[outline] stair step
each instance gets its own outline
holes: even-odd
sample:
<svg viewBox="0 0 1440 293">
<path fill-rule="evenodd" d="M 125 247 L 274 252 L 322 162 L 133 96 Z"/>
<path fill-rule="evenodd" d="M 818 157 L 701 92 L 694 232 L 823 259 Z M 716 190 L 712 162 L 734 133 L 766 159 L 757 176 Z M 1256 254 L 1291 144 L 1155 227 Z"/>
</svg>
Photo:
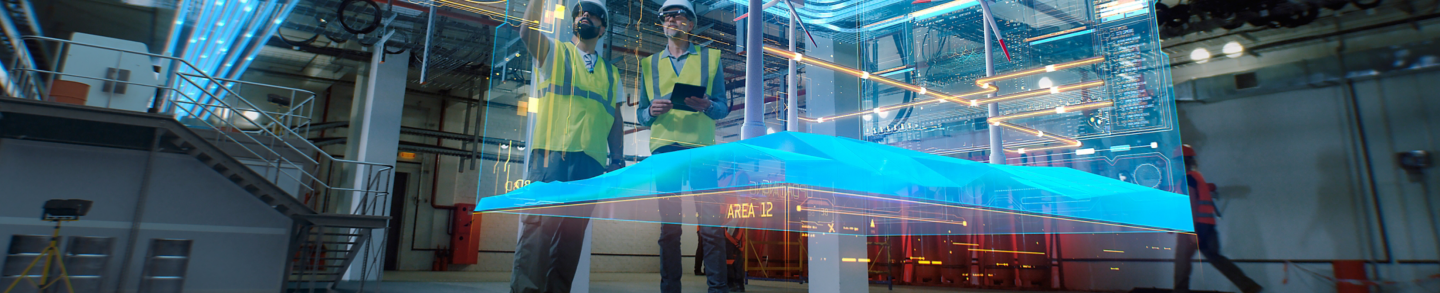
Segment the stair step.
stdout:
<svg viewBox="0 0 1440 293">
<path fill-rule="evenodd" d="M 321 276 L 332 275 L 338 275 L 342 274 L 338 272 L 316 273 L 313 274 L 309 273 L 302 273 L 297 272 L 290 274 L 293 275 L 302 275 L 306 276 L 313 275 Z"/>
<path fill-rule="evenodd" d="M 329 273 L 333 273 L 344 272 L 342 271 L 338 271 L 332 268 L 337 268 L 340 266 L 329 266 L 321 267 L 317 266 L 313 266 L 309 268 L 292 267 L 292 274 L 299 274 L 301 273 L 308 274 L 313 272 L 318 274 Z"/>
<path fill-rule="evenodd" d="M 342 214 L 313 214 L 303 216 L 303 218 L 312 224 L 320 226 L 339 228 L 357 228 L 366 229 L 387 228 L 390 217 L 385 216 Z"/>
<path fill-rule="evenodd" d="M 327 250 L 323 251 L 319 252 L 325 254 L 342 253 L 346 253 L 346 251 L 342 250 Z M 307 247 L 309 248 L 305 248 L 305 250 L 309 251 L 313 251 L 316 249 L 313 247 Z"/>
<path fill-rule="evenodd" d="M 322 263 L 306 265 L 308 267 L 340 267 L 341 265 L 340 263 L 336 262 L 322 262 Z M 299 263 L 295 263 L 294 266 L 301 266 L 304 264 Z"/>
<path fill-rule="evenodd" d="M 344 260 L 344 257 L 311 257 L 310 260 Z M 331 254 L 335 253 L 342 254 L 347 254 L 351 251 L 337 250 L 335 251 L 326 251 L 320 254 Z M 300 260 L 300 258 L 295 258 L 296 261 Z"/>
</svg>

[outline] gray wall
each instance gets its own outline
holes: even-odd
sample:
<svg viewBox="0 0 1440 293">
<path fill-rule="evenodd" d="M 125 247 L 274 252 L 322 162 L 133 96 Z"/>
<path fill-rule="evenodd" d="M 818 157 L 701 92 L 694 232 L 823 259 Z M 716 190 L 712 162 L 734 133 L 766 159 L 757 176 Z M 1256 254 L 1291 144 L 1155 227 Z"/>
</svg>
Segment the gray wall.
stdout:
<svg viewBox="0 0 1440 293">
<path fill-rule="evenodd" d="M 153 165 L 150 189 L 144 203 L 140 229 L 134 247 L 126 247 L 137 207 L 148 152 L 143 151 L 7 139 L 0 139 L 0 203 L 0 236 L 6 236 L 0 247 L 9 248 L 8 234 L 50 234 L 52 225 L 39 219 L 43 203 L 50 199 L 85 199 L 95 201 L 91 212 L 79 221 L 65 223 L 63 236 L 100 236 L 116 238 L 114 255 L 111 259 L 104 292 L 114 292 L 122 268 L 126 270 L 123 293 L 136 291 L 149 239 L 158 238 L 194 239 L 185 292 L 277 292 L 280 288 L 291 221 L 193 158 L 182 154 L 158 154 Z M 131 262 L 123 265 L 121 261 L 127 251 L 133 254 Z"/>
<path fill-rule="evenodd" d="M 1183 140 L 1197 149 L 1200 168 L 1210 182 L 1219 185 L 1218 203 L 1223 213 L 1218 225 L 1224 253 L 1270 292 L 1334 292 L 1334 283 L 1305 271 L 1333 277 L 1330 260 L 1370 260 L 1370 279 L 1405 282 L 1376 288 L 1384 292 L 1440 292 L 1440 282 L 1409 282 L 1440 273 L 1440 265 L 1434 264 L 1440 250 L 1436 240 L 1434 201 L 1440 194 L 1425 185 L 1440 184 L 1440 178 L 1433 169 L 1421 176 L 1408 175 L 1396 165 L 1394 153 L 1414 149 L 1440 151 L 1440 102 L 1427 92 L 1440 77 L 1440 73 L 1431 71 L 1355 81 L 1356 104 L 1351 103 L 1349 88 L 1344 84 L 1257 95 L 1243 95 L 1212 103 L 1179 103 L 1178 111 Z M 1139 287 L 1172 288 L 1173 264 L 1168 261 L 1074 261 L 1063 264 L 1068 289 L 1123 290 Z M 1124 259 L 1170 259 L 1174 251 L 1147 249 L 1153 246 L 1174 247 L 1174 234 L 1141 234 L 1137 235 L 1088 235 L 1065 238 L 1063 255 L 1067 258 Z M 1192 289 L 1238 291 L 1221 274 L 1206 263 L 1197 263 Z M 1124 250 L 1125 254 L 1100 254 L 1101 249 Z M 1372 194 L 1368 172 L 1373 172 L 1375 188 Z M 1308 261 L 1323 261 L 1288 265 L 1284 261 Z M 1422 260 L 1433 263 L 1411 263 Z"/>
</svg>

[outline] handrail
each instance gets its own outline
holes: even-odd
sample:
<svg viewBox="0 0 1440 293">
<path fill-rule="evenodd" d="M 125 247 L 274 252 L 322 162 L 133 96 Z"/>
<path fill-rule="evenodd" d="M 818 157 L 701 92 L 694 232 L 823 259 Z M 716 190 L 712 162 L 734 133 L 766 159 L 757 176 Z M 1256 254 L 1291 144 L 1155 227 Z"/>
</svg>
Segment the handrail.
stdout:
<svg viewBox="0 0 1440 293">
<path fill-rule="evenodd" d="M 158 90 L 177 90 L 170 87 L 159 86 L 151 84 L 107 78 L 94 77 L 67 73 L 47 70 L 35 69 L 28 69 L 27 71 L 51 74 L 62 76 L 73 77 L 97 80 L 129 85 L 154 88 Z M 272 113 L 283 117 L 288 116 L 301 117 L 305 117 L 298 114 L 269 111 L 258 109 L 240 109 L 250 111 Z M 182 103 L 203 106 L 226 106 L 217 104 L 208 104 L 196 102 L 182 101 L 173 101 L 176 103 Z M 282 89 L 290 89 L 283 87 L 273 86 L 271 87 Z M 253 83 L 254 85 L 265 86 L 264 84 Z M 302 89 L 295 89 L 299 91 L 306 91 Z"/>
<path fill-rule="evenodd" d="M 61 50 L 68 50 L 69 46 L 79 46 L 150 57 L 170 61 L 171 67 L 155 84 L 149 84 L 44 70 L 18 62 L 10 71 L 15 73 L 12 78 L 28 78 L 38 74 L 49 74 L 52 82 L 60 77 L 80 78 L 153 88 L 161 93 L 152 104 L 152 110 L 165 109 L 162 113 L 174 115 L 176 108 L 190 117 L 185 124 L 216 129 L 216 140 L 224 139 L 235 143 L 242 152 L 260 159 L 275 173 L 266 170 L 265 179 L 278 183 L 283 177 L 295 181 L 303 193 L 294 196 L 342 193 L 354 193 L 360 205 L 349 213 L 367 215 L 381 213 L 377 209 L 382 197 L 391 195 L 389 179 L 393 176 L 395 166 L 391 164 L 338 159 L 303 138 L 307 137 L 297 132 L 289 122 L 309 126 L 310 115 L 297 115 L 297 109 L 303 108 L 312 111 L 311 104 L 317 94 L 308 90 L 214 77 L 184 59 L 170 56 L 114 48 L 41 36 L 24 36 L 22 42 L 58 42 Z M 228 85 L 238 84 L 267 87 L 291 92 L 292 106 L 285 112 L 266 111 L 242 96 Z M 356 166 L 346 173 L 357 177 L 332 186 L 328 178 L 320 178 L 324 164 L 338 164 Z M 14 90 L 27 92 L 34 91 L 48 97 L 51 88 L 43 88 L 45 80 L 36 79 L 33 83 L 27 82 Z M 247 123 L 260 129 L 241 131 L 238 123 Z M 296 93 L 311 95 L 303 101 L 294 101 Z M 252 111 L 260 115 L 252 119 L 240 111 Z M 284 125 L 284 130 L 271 129 L 275 122 Z M 294 169 L 300 172 L 282 172 L 282 168 Z M 261 124 L 256 120 L 269 120 L 272 124 Z M 199 90 L 183 89 L 192 85 Z M 291 157 L 304 157 L 298 162 Z M 232 115 L 216 115 L 223 111 Z M 292 142 L 293 138 L 299 138 L 302 142 Z M 200 98 L 213 99 L 202 103 Z M 181 68 L 195 72 L 180 72 Z M 238 131 L 224 131 L 226 127 Z M 176 107 L 177 103 L 188 106 Z M 248 146 L 250 142 L 259 146 Z"/>
<path fill-rule="evenodd" d="M 316 94 L 308 90 L 214 77 L 184 59 L 168 56 L 113 48 L 41 36 L 24 36 L 20 42 L 57 42 L 57 50 L 66 51 L 73 45 L 168 60 L 170 65 L 156 85 L 58 72 L 64 54 L 58 54 L 53 70 L 43 70 L 22 62 L 15 62 L 15 68 L 8 69 L 14 79 L 23 83 L 18 85 L 5 85 L 6 90 L 28 95 L 35 92 L 43 99 L 51 94 L 55 81 L 61 78 L 97 80 L 154 89 L 157 93 L 150 105 L 150 111 L 170 115 L 174 120 L 177 109 L 186 113 L 181 123 L 189 127 L 209 127 L 216 130 L 213 137 L 217 147 L 222 139 L 234 144 L 234 148 L 220 150 L 229 156 L 250 155 L 264 161 L 265 167 L 262 177 L 278 185 L 283 177 L 294 181 L 300 193 L 288 196 L 325 196 L 325 205 L 311 205 L 307 199 L 299 201 L 319 213 L 342 211 L 346 214 L 369 216 L 380 215 L 388 211 L 396 167 L 392 164 L 339 159 L 307 140 Z M 231 88 L 238 84 L 290 91 L 290 106 L 283 112 L 264 110 Z M 381 238 L 371 237 L 368 229 L 361 238 L 351 238 L 370 251 L 362 262 L 362 278 L 374 264 L 370 256 Z M 349 206 L 338 205 L 331 209 L 328 198 L 335 193 L 350 199 Z M 345 178 L 333 186 L 330 181 L 336 169 L 344 170 Z M 323 236 L 317 235 L 312 241 L 306 233 L 300 241 L 325 243 Z M 293 279 L 288 270 L 295 259 L 287 260 L 286 284 Z M 241 120 L 259 130 L 241 130 Z M 312 257 L 307 254 L 301 262 L 309 265 Z M 30 59 L 29 54 L 21 53 L 14 58 Z M 298 102 L 296 93 L 310 95 Z M 340 262 L 346 267 L 355 259 L 351 258 Z M 254 119 L 241 111 L 254 111 Z M 312 285 L 316 278 L 316 271 L 310 273 Z M 256 120 L 269 120 L 270 124 L 261 124 Z M 274 129 L 277 122 L 284 130 Z M 295 131 L 303 127 L 305 135 Z M 286 167 L 299 172 L 285 172 Z M 315 223 L 297 223 L 297 225 L 311 225 Z M 180 72 L 186 68 L 194 72 Z M 305 160 L 291 160 L 298 156 Z M 230 115 L 217 115 L 222 111 Z"/>
<path fill-rule="evenodd" d="M 307 93 L 313 96 L 317 94 L 316 93 L 303 89 L 286 87 L 266 84 L 247 81 L 219 78 L 214 79 L 227 82 L 241 83 L 242 84 L 253 85 L 272 88 L 301 92 Z M 190 73 L 176 73 L 182 75 L 199 76 L 203 76 Z"/>
<path fill-rule="evenodd" d="M 308 109 L 312 112 L 308 113 L 313 115 L 313 110 L 310 106 L 317 94 L 311 91 L 303 89 L 280 86 L 232 79 L 216 78 L 219 80 L 226 82 L 283 90 L 291 92 L 291 104 L 288 110 L 281 115 L 283 117 L 301 117 L 305 118 L 305 124 L 309 124 L 310 120 L 309 114 L 303 116 L 294 114 L 295 111 L 302 109 Z M 295 93 L 299 93 L 309 95 L 302 101 L 295 102 Z M 175 74 L 190 76 L 202 76 L 190 73 L 178 72 Z M 305 135 L 308 135 L 308 127 L 307 129 Z"/>
<path fill-rule="evenodd" d="M 39 36 L 24 36 L 21 40 L 42 40 L 62 43 L 68 45 L 78 45 L 82 46 L 142 55 L 171 60 L 180 62 L 207 79 L 215 81 L 218 88 L 223 90 L 230 95 L 239 97 L 242 96 L 227 87 L 222 86 L 218 86 L 220 84 L 219 79 L 210 75 L 191 63 L 181 58 L 170 56 L 139 52 L 113 48 L 89 44 L 68 40 Z M 258 106 L 244 99 L 239 100 L 252 108 L 258 108 Z M 267 114 L 262 113 L 267 119 L 277 120 Z M 299 136 L 299 134 L 287 129 L 292 134 Z M 195 85 L 203 90 L 207 87 Z M 183 76 L 176 71 L 178 76 Z"/>
</svg>

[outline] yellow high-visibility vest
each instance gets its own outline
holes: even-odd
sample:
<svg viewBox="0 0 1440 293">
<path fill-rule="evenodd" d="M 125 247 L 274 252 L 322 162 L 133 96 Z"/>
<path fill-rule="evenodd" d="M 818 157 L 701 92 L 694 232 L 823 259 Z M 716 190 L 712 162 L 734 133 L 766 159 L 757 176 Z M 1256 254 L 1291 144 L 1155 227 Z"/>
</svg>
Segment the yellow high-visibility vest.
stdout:
<svg viewBox="0 0 1440 293">
<path fill-rule="evenodd" d="M 615 118 L 614 111 L 613 83 L 618 81 L 615 76 L 615 68 L 600 57 L 595 66 L 596 72 L 590 72 L 585 65 L 577 48 L 570 42 L 556 42 L 553 52 L 553 66 L 546 82 L 541 85 L 541 97 L 536 106 L 536 121 L 530 146 L 536 149 L 565 152 L 583 152 L 603 165 L 607 163 L 608 146 L 607 139 Z"/>
<path fill-rule="evenodd" d="M 720 54 L 718 50 L 705 48 L 697 50 L 701 58 L 687 58 L 681 72 L 676 74 L 673 66 L 661 66 L 663 57 L 658 53 L 642 60 L 641 64 L 649 66 L 642 66 L 642 88 L 647 91 L 650 101 L 661 99 L 669 99 L 674 83 L 681 83 L 706 87 L 706 93 L 711 92 L 713 83 L 709 80 L 713 76 L 719 76 L 720 66 Z M 688 147 L 701 147 L 715 144 L 716 122 L 705 113 L 677 110 L 673 110 L 656 117 L 651 126 L 650 145 L 651 152 L 665 145 L 676 144 Z"/>
</svg>

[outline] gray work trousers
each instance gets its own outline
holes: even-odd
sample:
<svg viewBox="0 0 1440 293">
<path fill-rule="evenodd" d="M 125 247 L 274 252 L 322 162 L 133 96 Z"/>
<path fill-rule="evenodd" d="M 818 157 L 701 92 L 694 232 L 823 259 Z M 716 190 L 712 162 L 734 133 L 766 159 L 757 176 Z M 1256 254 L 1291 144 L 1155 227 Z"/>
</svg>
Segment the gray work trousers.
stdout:
<svg viewBox="0 0 1440 293">
<path fill-rule="evenodd" d="M 658 244 L 660 248 L 661 293 L 681 293 L 681 279 L 682 273 L 680 241 L 683 231 L 681 226 L 682 218 L 682 201 L 678 196 L 659 200 L 662 224 Z M 696 261 L 704 263 L 708 293 L 723 293 L 728 292 L 725 258 L 726 258 L 724 227 L 706 226 L 719 224 L 718 217 L 724 217 L 709 205 L 696 205 L 700 219 L 696 222 L 701 225 L 698 230 L 701 241 L 698 245 L 702 253 L 696 256 Z M 717 171 L 712 167 L 696 167 L 692 166 L 679 174 L 662 174 L 654 179 L 658 190 L 679 190 L 683 183 L 689 183 L 691 190 L 711 189 L 717 186 Z M 658 148 L 653 153 L 657 154 L 690 149 L 673 144 Z M 694 198 L 695 201 L 715 202 L 724 200 L 715 196 L 702 195 Z"/>
<path fill-rule="evenodd" d="M 584 241 L 585 230 L 589 222 L 588 217 L 558 217 L 535 215 L 521 215 L 522 226 L 515 253 L 511 284 L 511 293 L 570 293 Z M 603 174 L 606 168 L 582 152 L 555 152 L 537 149 L 532 152 L 528 168 L 527 179 L 537 182 L 572 181 L 586 179 Z M 592 205 L 567 206 L 566 215 L 589 215 Z"/>
<path fill-rule="evenodd" d="M 1226 257 L 1220 254 L 1220 248 L 1216 226 L 1211 224 L 1195 223 L 1196 237 L 1184 234 L 1177 234 L 1175 269 L 1175 287 L 1173 292 L 1180 293 L 1189 293 L 1189 288 L 1193 257 L 1197 249 L 1203 254 L 1206 260 L 1210 263 L 1234 284 L 1243 291 L 1257 289 L 1261 286 L 1246 276 L 1242 270 Z"/>
</svg>

